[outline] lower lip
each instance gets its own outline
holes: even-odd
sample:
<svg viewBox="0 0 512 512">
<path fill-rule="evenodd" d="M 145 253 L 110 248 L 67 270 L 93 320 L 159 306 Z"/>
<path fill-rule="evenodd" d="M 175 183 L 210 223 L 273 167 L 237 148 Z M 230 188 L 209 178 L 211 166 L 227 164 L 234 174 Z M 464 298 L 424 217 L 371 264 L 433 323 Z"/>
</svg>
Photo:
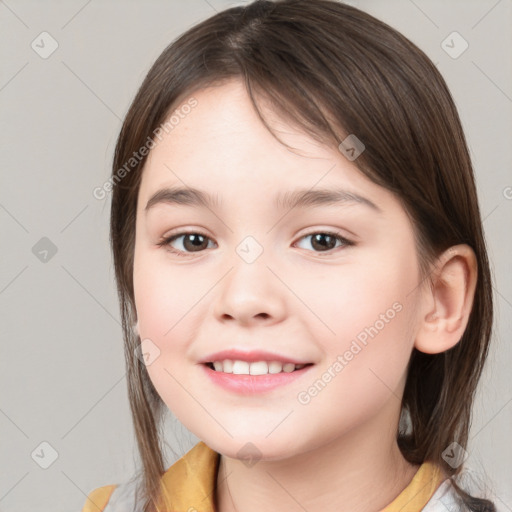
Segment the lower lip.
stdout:
<svg viewBox="0 0 512 512">
<path fill-rule="evenodd" d="M 308 365 L 302 368 L 289 373 L 281 372 L 276 374 L 254 375 L 240 375 L 229 373 L 220 372 L 213 370 L 205 364 L 200 364 L 208 377 L 216 384 L 227 390 L 240 394 L 249 395 L 267 392 L 295 381 L 308 372 L 313 365 Z"/>
</svg>

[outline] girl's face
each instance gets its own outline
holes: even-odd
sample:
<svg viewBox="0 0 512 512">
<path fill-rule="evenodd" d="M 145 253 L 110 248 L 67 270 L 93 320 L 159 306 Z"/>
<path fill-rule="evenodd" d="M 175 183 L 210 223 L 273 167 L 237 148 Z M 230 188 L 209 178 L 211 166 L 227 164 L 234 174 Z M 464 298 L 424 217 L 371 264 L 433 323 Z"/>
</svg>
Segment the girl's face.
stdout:
<svg viewBox="0 0 512 512">
<path fill-rule="evenodd" d="M 269 460 L 289 457 L 353 435 L 395 437 L 408 361 L 418 328 L 419 270 L 412 226 L 404 209 L 392 194 L 367 179 L 342 152 L 322 145 L 265 111 L 268 120 L 285 142 L 299 150 L 297 155 L 275 140 L 260 121 L 241 82 L 234 81 L 193 94 L 198 103 L 152 148 L 144 170 L 138 198 L 134 271 L 134 284 L 138 326 L 150 378 L 166 405 L 193 434 L 227 457 L 241 457 L 252 442 L 254 454 Z M 245 376 L 212 370 L 204 363 L 228 359 L 249 360 L 248 352 L 265 351 L 255 356 L 254 361 L 294 361 L 308 366 L 290 373 Z M 196 189 L 213 200 L 208 206 L 189 200 L 187 195 L 155 194 L 167 188 Z M 288 200 L 296 198 L 299 190 L 308 192 L 310 199 L 292 209 Z M 338 201 L 325 202 L 320 190 L 338 193 Z M 235 363 L 236 371 L 248 372 L 251 363 Z M 228 350 L 240 351 L 234 356 L 213 354 Z M 252 365 L 253 371 L 267 371 L 267 365 Z"/>
</svg>

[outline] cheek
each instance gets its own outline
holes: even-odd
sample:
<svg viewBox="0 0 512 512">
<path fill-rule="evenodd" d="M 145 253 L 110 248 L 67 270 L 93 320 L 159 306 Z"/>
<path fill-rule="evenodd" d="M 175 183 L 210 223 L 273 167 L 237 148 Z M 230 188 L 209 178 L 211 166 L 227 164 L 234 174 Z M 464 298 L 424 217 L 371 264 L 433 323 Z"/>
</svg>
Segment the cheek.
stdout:
<svg viewBox="0 0 512 512">
<path fill-rule="evenodd" d="M 183 372 L 184 365 L 189 363 L 186 360 L 189 340 L 194 339 L 195 333 L 191 331 L 191 326 L 199 325 L 198 310 L 194 305 L 205 291 L 200 296 L 198 290 L 194 290 L 194 283 L 188 284 L 179 280 L 179 276 L 174 272 L 170 275 L 169 270 L 152 262 L 144 262 L 141 257 L 134 278 L 134 289 L 141 342 L 143 352 L 149 352 L 150 362 L 146 367 L 149 377 L 162 400 L 178 419 L 186 424 L 197 422 L 194 415 L 190 418 L 191 411 L 195 411 L 194 405 L 185 390 L 191 388 L 190 383 L 186 381 L 187 374 Z"/>
<path fill-rule="evenodd" d="M 396 390 L 408 362 L 413 344 L 414 307 L 410 300 L 394 300 L 397 296 L 390 292 L 389 297 L 383 297 L 381 302 L 372 303 L 371 307 L 357 308 L 357 297 L 348 304 L 343 313 L 338 315 L 337 323 L 333 324 L 336 335 L 335 339 L 324 337 L 326 355 L 322 370 L 341 376 L 336 379 L 342 389 L 350 389 L 351 395 L 368 396 L 377 391 L 375 387 L 380 388 L 382 384 L 389 389 Z"/>
<path fill-rule="evenodd" d="M 328 407 L 329 403 L 351 404 L 357 410 L 368 406 L 368 410 L 390 397 L 392 393 L 400 396 L 400 389 L 413 346 L 415 319 L 415 294 L 411 292 L 417 284 L 417 270 L 415 260 L 408 251 L 391 251 L 379 253 L 379 258 L 362 259 L 337 273 L 333 272 L 328 293 L 311 292 L 308 296 L 314 298 L 310 304 L 329 328 L 331 333 L 326 332 L 319 338 L 325 355 L 320 372 L 319 392 L 313 389 L 307 395 L 320 406 Z"/>
<path fill-rule="evenodd" d="M 175 409 L 174 404 L 188 403 L 186 394 L 180 384 L 190 387 L 184 380 L 188 377 L 183 367 L 194 362 L 188 355 L 189 348 L 198 335 L 197 331 L 204 320 L 204 300 L 214 280 L 191 273 L 189 267 L 177 265 L 169 265 L 162 250 L 152 254 L 148 251 L 144 253 L 136 254 L 134 265 L 134 293 L 143 351 L 149 351 L 152 355 L 151 364 L 147 365 L 147 371 L 155 387 L 169 408 Z"/>
<path fill-rule="evenodd" d="M 134 265 L 134 294 L 141 337 L 153 338 L 166 346 L 161 348 L 179 347 L 179 340 L 193 339 L 193 334 L 190 330 L 190 325 L 198 325 L 195 320 L 201 299 L 205 296 L 210 286 L 209 280 L 198 277 L 196 273 L 190 272 L 190 267 L 170 264 L 166 258 L 165 249 L 160 249 L 153 251 L 141 251 L 136 255 Z M 182 334 L 185 329 L 187 334 Z"/>
<path fill-rule="evenodd" d="M 361 313 L 355 308 L 340 317 L 335 327 L 338 335 L 334 344 L 325 336 L 326 343 L 324 347 L 328 353 L 315 374 L 306 382 L 296 398 L 298 405 L 298 412 L 304 419 L 304 425 L 308 427 L 312 436 L 322 432 L 325 438 L 336 437 L 341 432 L 349 432 L 355 427 L 368 421 L 384 407 L 389 411 L 399 411 L 408 362 L 410 358 L 413 342 L 410 330 L 413 312 L 412 303 L 405 301 L 392 303 L 384 299 L 381 306 L 372 304 L 372 312 L 366 306 Z M 391 293 L 388 299 L 393 299 L 395 294 Z M 392 412 L 389 421 L 394 421 Z M 324 419 L 328 410 L 328 420 Z"/>
<path fill-rule="evenodd" d="M 380 344 L 398 345 L 402 339 L 408 344 L 409 338 L 404 330 L 411 322 L 414 309 L 415 294 L 411 293 L 415 288 L 418 282 L 416 262 L 410 251 L 415 249 L 385 250 L 364 253 L 338 268 L 323 269 L 324 275 L 306 269 L 300 279 L 295 279 L 295 289 L 300 297 L 307 297 L 307 306 L 323 324 L 316 333 L 312 332 L 312 336 L 321 336 L 326 342 L 328 352 L 334 350 L 340 352 L 349 349 L 352 340 L 357 339 L 363 344 L 370 339 L 382 340 Z"/>
</svg>

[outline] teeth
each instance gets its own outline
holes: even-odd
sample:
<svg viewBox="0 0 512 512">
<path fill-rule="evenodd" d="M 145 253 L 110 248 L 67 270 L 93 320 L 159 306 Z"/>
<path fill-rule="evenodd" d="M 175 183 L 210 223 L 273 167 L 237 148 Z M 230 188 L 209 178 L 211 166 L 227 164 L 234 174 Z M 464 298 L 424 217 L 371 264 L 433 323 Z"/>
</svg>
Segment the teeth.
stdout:
<svg viewBox="0 0 512 512">
<path fill-rule="evenodd" d="M 250 365 L 248 362 L 235 360 L 233 363 L 232 369 L 232 373 L 235 374 L 249 374 L 250 372 Z"/>
<path fill-rule="evenodd" d="M 281 373 L 282 372 L 289 373 L 302 368 L 306 365 L 303 364 L 296 365 L 293 363 L 282 363 L 277 361 L 265 362 L 267 361 L 250 362 L 238 360 L 230 360 L 228 359 L 223 361 L 215 361 L 213 364 L 215 371 L 240 375 L 260 375 Z"/>
</svg>

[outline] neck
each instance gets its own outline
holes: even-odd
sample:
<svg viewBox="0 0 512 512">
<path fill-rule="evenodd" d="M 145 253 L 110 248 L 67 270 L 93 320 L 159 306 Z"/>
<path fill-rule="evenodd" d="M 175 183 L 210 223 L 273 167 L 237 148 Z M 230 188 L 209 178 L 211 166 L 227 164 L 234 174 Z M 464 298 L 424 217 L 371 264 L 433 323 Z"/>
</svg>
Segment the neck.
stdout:
<svg viewBox="0 0 512 512">
<path fill-rule="evenodd" d="M 411 481 L 419 466 L 408 463 L 402 456 L 396 443 L 396 428 L 376 430 L 376 421 L 358 426 L 346 434 L 320 446 L 285 459 L 268 461 L 263 458 L 250 468 L 242 461 L 221 455 L 217 483 L 216 508 L 217 512 L 259 512 L 263 509 L 267 512 L 281 511 L 298 512 L 321 510 L 325 512 L 374 512 L 382 509 L 392 502 Z"/>
</svg>

